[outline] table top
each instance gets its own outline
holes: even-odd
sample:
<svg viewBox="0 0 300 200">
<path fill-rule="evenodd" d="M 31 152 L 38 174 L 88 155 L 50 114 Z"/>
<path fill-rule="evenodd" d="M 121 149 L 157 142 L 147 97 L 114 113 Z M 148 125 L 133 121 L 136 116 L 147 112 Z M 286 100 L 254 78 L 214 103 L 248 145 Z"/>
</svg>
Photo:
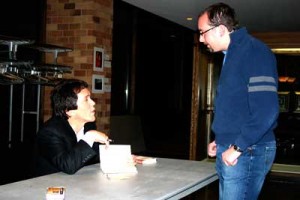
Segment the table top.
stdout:
<svg viewBox="0 0 300 200">
<path fill-rule="evenodd" d="M 157 163 L 150 165 L 137 165 L 138 174 L 127 176 L 115 176 L 108 178 L 100 169 L 100 164 L 89 165 L 83 168 L 73 175 L 69 175 L 62 173 L 57 173 L 30 179 L 0 186 L 0 199 L 8 199 L 12 200 L 17 199 L 27 200 L 38 199 L 45 199 L 46 189 L 53 186 L 64 186 L 66 189 L 66 200 L 104 199 L 119 200 L 124 200 L 128 199 L 133 200 L 178 199 L 184 197 L 218 179 L 213 162 L 205 161 L 198 161 L 174 159 L 157 158 Z"/>
</svg>

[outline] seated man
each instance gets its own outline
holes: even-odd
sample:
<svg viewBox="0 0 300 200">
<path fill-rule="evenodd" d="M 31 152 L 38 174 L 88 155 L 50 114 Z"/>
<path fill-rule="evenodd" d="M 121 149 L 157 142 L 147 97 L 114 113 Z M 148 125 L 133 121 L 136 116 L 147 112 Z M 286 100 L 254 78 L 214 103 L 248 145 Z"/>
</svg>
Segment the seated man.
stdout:
<svg viewBox="0 0 300 200">
<path fill-rule="evenodd" d="M 37 176 L 53 173 L 61 171 L 68 174 L 73 174 L 86 165 L 99 162 L 99 142 L 104 144 L 109 145 L 109 140 L 107 135 L 96 130 L 94 123 L 95 119 L 95 103 L 91 98 L 87 83 L 83 81 L 75 79 L 68 79 L 60 82 L 53 90 L 51 94 L 51 99 L 53 115 L 41 128 L 37 134 Z"/>
</svg>

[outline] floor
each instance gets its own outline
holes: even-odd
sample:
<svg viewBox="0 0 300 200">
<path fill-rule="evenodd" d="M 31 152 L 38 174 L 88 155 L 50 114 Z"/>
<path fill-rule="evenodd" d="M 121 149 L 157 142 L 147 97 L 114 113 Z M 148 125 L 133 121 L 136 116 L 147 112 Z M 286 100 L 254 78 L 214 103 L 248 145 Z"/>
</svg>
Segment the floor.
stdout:
<svg viewBox="0 0 300 200">
<path fill-rule="evenodd" d="M 278 146 L 276 159 L 275 161 L 276 165 L 273 165 L 272 170 L 267 177 L 259 197 L 259 200 L 300 200 L 300 150 L 298 142 L 297 144 L 285 146 L 287 145 Z M 184 200 L 218 200 L 218 181 L 215 182 L 182 199 Z M 151 152 L 152 156 L 157 154 L 158 157 L 177 158 L 181 158 L 186 159 L 185 153 L 185 148 L 178 148 L 183 146 L 182 145 L 173 147 L 169 145 L 163 144 L 158 148 L 161 152 Z M 283 143 L 286 144 L 290 144 L 288 140 L 288 143 L 284 139 Z M 157 149 L 157 143 L 155 146 Z M 283 164 L 277 164 L 279 163 L 285 163 Z M 282 144 L 280 142 L 277 144 Z"/>
<path fill-rule="evenodd" d="M 260 195 L 258 200 L 300 200 L 300 172 L 299 157 L 293 154 L 278 155 L 277 160 L 280 163 L 289 163 L 287 164 L 275 164 L 272 168 L 272 172 L 270 172 L 266 179 Z M 184 200 L 218 200 L 218 181 L 215 182 L 182 199 Z M 169 145 L 162 145 L 159 149 L 157 144 L 154 146 L 162 151 L 158 152 L 150 152 L 151 156 L 156 156 L 170 158 L 180 158 L 187 159 L 183 150 L 185 148 L 179 148 L 180 146 L 173 148 Z M 172 154 L 169 153 L 172 152 Z"/>
<path fill-rule="evenodd" d="M 265 182 L 258 200 L 300 200 L 300 171 L 299 158 L 295 157 L 291 158 L 290 159 L 288 155 L 284 155 L 286 156 L 278 157 L 277 161 L 282 161 L 282 158 L 285 158 L 284 163 L 292 163 L 290 164 L 279 164 L 277 163 L 273 165 L 272 170 L 266 178 Z M 182 199 L 184 200 L 218 200 L 218 180 L 190 195 Z M 171 157 L 178 158 L 184 158 L 184 156 L 179 154 L 174 155 L 174 151 L 170 151 L 173 152 L 172 155 L 167 153 L 163 154 L 162 152 L 157 153 L 160 157 L 173 158 Z M 151 152 L 152 156 L 156 153 Z M 168 146 L 169 150 L 172 147 Z M 170 152 L 168 151 L 162 151 L 165 152 Z M 179 152 L 183 150 L 177 151 Z"/>
<path fill-rule="evenodd" d="M 293 174 L 274 173 L 270 173 L 266 179 L 266 180 L 258 200 L 300 200 L 300 174 L 297 175 Z M 211 184 L 190 195 L 187 197 L 183 198 L 183 200 L 218 200 L 218 181 L 216 181 Z"/>
</svg>

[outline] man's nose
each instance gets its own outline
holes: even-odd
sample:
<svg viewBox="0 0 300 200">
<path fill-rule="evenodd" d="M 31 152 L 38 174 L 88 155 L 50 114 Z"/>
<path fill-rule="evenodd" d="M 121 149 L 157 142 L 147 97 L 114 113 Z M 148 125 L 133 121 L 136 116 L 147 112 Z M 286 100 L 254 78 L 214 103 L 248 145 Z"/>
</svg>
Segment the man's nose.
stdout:
<svg viewBox="0 0 300 200">
<path fill-rule="evenodd" d="M 202 35 L 199 35 L 199 41 L 203 43 L 204 43 L 204 39 Z"/>
</svg>

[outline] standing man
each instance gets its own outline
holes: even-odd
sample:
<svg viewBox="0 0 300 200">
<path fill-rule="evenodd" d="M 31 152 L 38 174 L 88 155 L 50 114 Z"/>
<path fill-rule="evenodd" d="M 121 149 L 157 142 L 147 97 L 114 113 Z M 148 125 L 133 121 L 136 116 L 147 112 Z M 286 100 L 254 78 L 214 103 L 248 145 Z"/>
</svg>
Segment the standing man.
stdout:
<svg viewBox="0 0 300 200">
<path fill-rule="evenodd" d="M 252 200 L 257 199 L 263 185 L 266 175 L 269 171 L 274 161 L 276 149 L 275 135 L 273 131 L 277 124 L 277 120 L 279 109 L 277 92 L 278 80 L 276 61 L 275 57 L 269 48 L 260 41 L 248 34 L 246 28 L 237 29 L 237 22 L 234 9 L 223 3 L 218 3 L 210 6 L 200 13 L 198 20 L 198 28 L 200 32 L 200 42 L 202 42 L 209 48 L 211 52 L 218 52 L 222 51 L 224 54 L 224 59 L 220 77 L 218 83 L 215 101 L 214 119 L 212 125 L 212 130 L 215 135 L 215 140 L 208 145 L 208 155 L 212 157 L 216 156 L 216 168 L 219 178 L 219 200 Z"/>
<path fill-rule="evenodd" d="M 68 174 L 73 174 L 86 165 L 98 162 L 99 160 L 99 143 L 103 143 L 109 146 L 109 140 L 107 135 L 96 130 L 96 127 L 92 124 L 95 120 L 95 103 L 91 98 L 87 83 L 81 80 L 73 79 L 68 79 L 60 82 L 53 90 L 51 96 L 53 115 L 42 127 L 37 134 L 37 150 L 38 155 L 37 164 L 37 176 L 61 171 Z"/>
</svg>

